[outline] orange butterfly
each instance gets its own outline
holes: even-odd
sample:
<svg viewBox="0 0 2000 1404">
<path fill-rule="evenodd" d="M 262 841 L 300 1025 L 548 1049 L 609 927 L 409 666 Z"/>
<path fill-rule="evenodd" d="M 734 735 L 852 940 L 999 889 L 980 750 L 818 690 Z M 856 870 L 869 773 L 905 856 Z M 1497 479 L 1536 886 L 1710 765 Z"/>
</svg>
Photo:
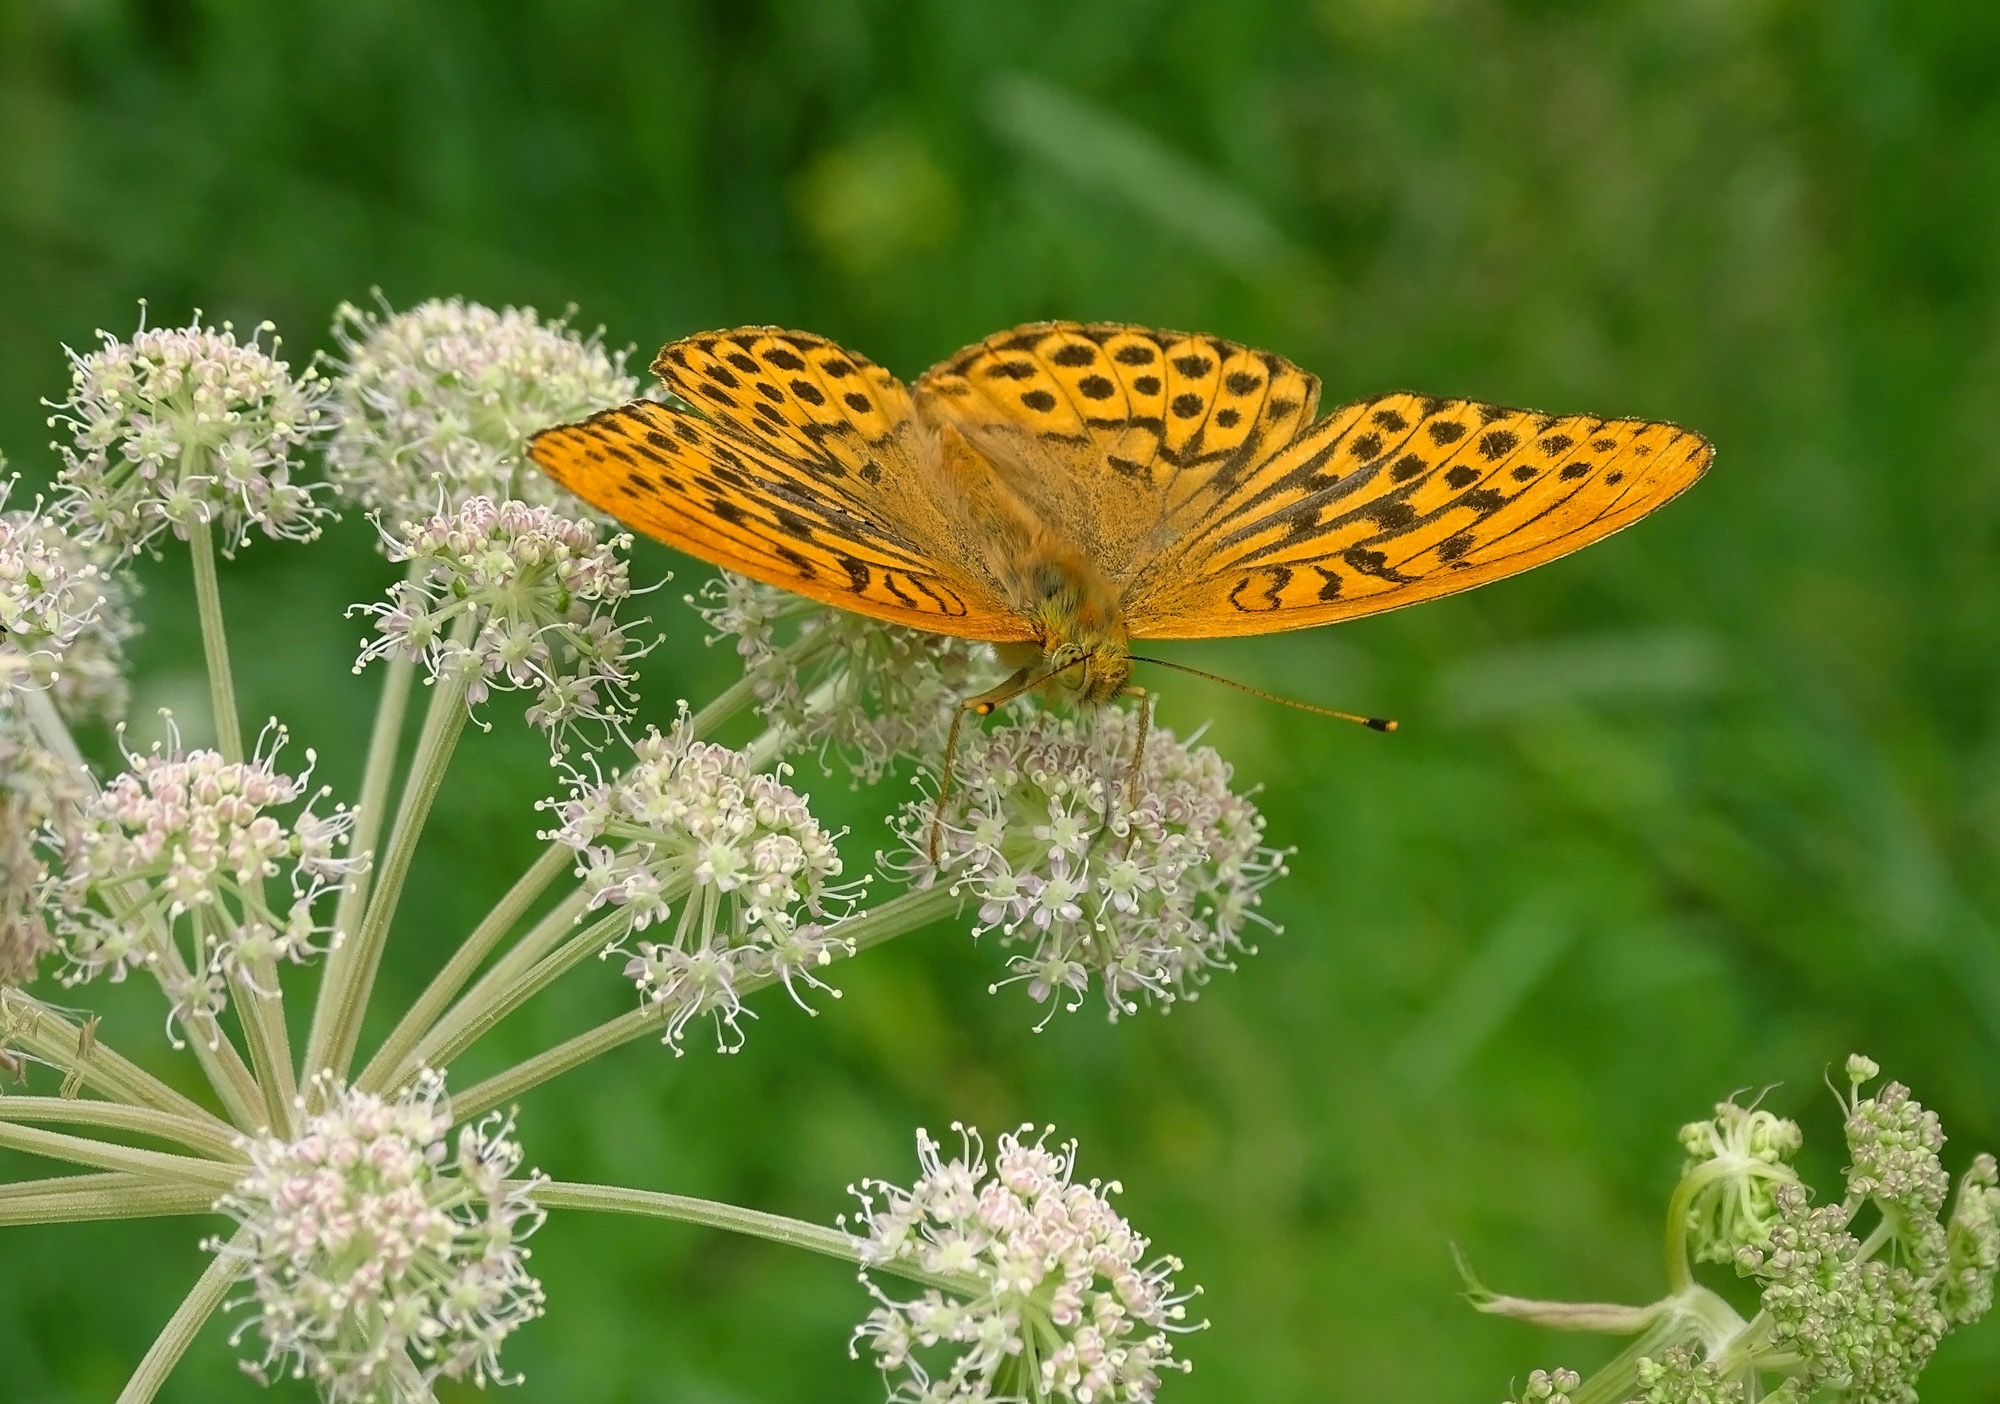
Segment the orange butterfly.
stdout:
<svg viewBox="0 0 2000 1404">
<path fill-rule="evenodd" d="M 1393 393 L 1315 417 L 1320 382 L 1282 358 L 1220 339 L 1113 324 L 1032 323 L 968 347 L 906 387 L 887 371 L 819 336 L 754 326 L 668 344 L 652 365 L 674 402 L 637 401 L 534 436 L 528 451 L 555 481 L 598 508 L 688 553 L 772 585 L 900 625 L 999 644 L 1016 677 L 968 705 L 976 712 L 1038 684 L 1062 685 L 1083 702 L 1104 702 L 1130 689 L 1131 641 L 1270 633 L 1353 618 L 1468 589 L 1562 556 L 1634 522 L 1691 486 L 1713 458 L 1707 441 L 1667 423 L 1531 413 L 1469 401 Z"/>
</svg>

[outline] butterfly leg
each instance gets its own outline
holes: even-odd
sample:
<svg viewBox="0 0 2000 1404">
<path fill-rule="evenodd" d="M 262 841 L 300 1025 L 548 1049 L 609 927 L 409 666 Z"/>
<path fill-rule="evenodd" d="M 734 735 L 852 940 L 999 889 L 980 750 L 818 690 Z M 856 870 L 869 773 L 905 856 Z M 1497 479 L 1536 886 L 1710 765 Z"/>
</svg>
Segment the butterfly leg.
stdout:
<svg viewBox="0 0 2000 1404">
<path fill-rule="evenodd" d="M 1126 792 L 1127 830 L 1123 852 L 1128 855 L 1136 836 L 1136 827 L 1130 819 L 1138 808 L 1144 759 L 1151 728 L 1153 697 L 1145 688 L 1128 686 L 1122 694 L 1138 698 L 1138 727 L 1133 754 L 1127 768 L 1125 788 Z"/>
<path fill-rule="evenodd" d="M 983 718 L 991 713 L 997 706 L 1022 694 L 1044 680 L 1032 668 L 1024 666 L 999 685 L 985 693 L 963 700 L 957 704 L 948 733 L 939 788 L 928 836 L 927 850 L 931 868 L 936 869 L 939 863 L 943 816 L 946 804 L 953 793 L 955 756 L 961 727 L 967 714 L 971 713 Z"/>
</svg>

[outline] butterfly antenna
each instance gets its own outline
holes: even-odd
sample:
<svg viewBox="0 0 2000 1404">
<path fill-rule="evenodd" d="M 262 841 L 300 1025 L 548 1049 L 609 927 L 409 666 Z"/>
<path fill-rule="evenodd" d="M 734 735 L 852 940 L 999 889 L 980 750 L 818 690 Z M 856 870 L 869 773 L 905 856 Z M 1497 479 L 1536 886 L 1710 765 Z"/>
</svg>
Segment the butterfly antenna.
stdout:
<svg viewBox="0 0 2000 1404">
<path fill-rule="evenodd" d="M 1399 727 L 1394 719 L 1358 715 L 1298 701 L 1271 693 L 1243 683 L 1182 664 L 1134 655 L 1133 661 L 1167 668 L 1227 686 L 1274 703 L 1310 713 L 1361 725 L 1380 732 L 1395 732 Z"/>
</svg>

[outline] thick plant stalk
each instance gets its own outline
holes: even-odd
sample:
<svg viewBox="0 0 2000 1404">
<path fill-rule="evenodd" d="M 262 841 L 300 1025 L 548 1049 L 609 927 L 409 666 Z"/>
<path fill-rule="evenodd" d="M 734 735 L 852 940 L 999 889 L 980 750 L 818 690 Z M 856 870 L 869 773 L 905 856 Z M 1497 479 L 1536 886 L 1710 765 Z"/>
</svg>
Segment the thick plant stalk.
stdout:
<svg viewBox="0 0 2000 1404">
<path fill-rule="evenodd" d="M 323 1070 L 343 1078 L 350 1065 L 390 924 L 419 839 L 467 717 L 467 680 L 460 674 L 436 685 L 389 841 L 368 906 L 352 941 L 344 942 L 324 977 L 335 990 L 309 1041 L 307 1083 Z"/>
<path fill-rule="evenodd" d="M 412 1061 L 421 1066 L 445 1068 L 502 1020 L 569 969 L 602 947 L 626 920 L 626 913 L 614 911 L 576 934 L 467 1015 L 436 1040 L 426 1039 L 417 1049 Z"/>
<path fill-rule="evenodd" d="M 80 1054 L 82 1030 L 62 1015 L 17 990 L 0 990 L 0 1033 L 29 1052 L 81 1078 L 82 1086 L 129 1105 L 152 1107 L 166 1113 L 207 1124 L 228 1134 L 226 1122 L 111 1049 L 100 1039 L 94 1039 L 87 1054 Z"/>
<path fill-rule="evenodd" d="M 203 516 L 190 525 L 189 537 L 202 638 L 210 685 L 213 717 L 218 749 L 226 763 L 240 763 L 245 757 L 221 606 L 211 525 Z"/>
<path fill-rule="evenodd" d="M 395 1083 L 412 1049 L 429 1033 L 473 975 L 534 901 L 573 861 L 573 850 L 553 842 L 472 932 L 402 1018 L 355 1081 L 364 1090 L 379 1091 Z M 579 893 L 558 906 L 558 911 L 581 906 Z"/>
<path fill-rule="evenodd" d="M 6 1185 L 0 1195 L 0 1227 L 137 1218 L 195 1215 L 211 1212 L 217 1193 L 206 1188 L 161 1182 L 123 1171 L 52 1178 Z"/>
<path fill-rule="evenodd" d="M 213 1160 L 241 1160 L 234 1136 L 205 1118 L 199 1120 L 149 1108 L 104 1101 L 59 1097 L 0 1095 L 0 1122 L 50 1122 L 89 1125 L 170 1140 Z"/>
<path fill-rule="evenodd" d="M 160 1333 L 117 1398 L 117 1404 L 145 1404 L 153 1398 L 204 1323 L 221 1304 L 236 1279 L 236 1266 L 228 1256 L 219 1253 L 206 1269 Z"/>
<path fill-rule="evenodd" d="M 136 1148 L 0 1121 L 0 1147 L 103 1169 L 128 1172 L 158 1181 L 222 1193 L 242 1178 L 240 1168 L 198 1158 Z"/>
</svg>

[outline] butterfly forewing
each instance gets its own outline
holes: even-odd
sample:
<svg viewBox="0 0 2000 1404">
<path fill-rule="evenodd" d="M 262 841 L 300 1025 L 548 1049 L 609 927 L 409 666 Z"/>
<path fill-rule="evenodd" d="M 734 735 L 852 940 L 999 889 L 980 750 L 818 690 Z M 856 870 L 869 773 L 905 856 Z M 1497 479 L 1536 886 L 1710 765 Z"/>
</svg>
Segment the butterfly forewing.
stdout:
<svg viewBox="0 0 2000 1404">
<path fill-rule="evenodd" d="M 1226 492 L 1199 500 L 1173 522 L 1184 553 L 1165 552 L 1137 581 L 1124 602 L 1135 637 L 1207 637 L 1280 631 L 1356 617 L 1467 589 L 1565 555 L 1636 520 L 1681 492 L 1701 475 L 1713 454 L 1705 440 L 1670 425 L 1644 421 L 1548 416 L 1465 401 L 1392 394 L 1335 411 Z"/>
<path fill-rule="evenodd" d="M 807 412 L 822 408 L 801 397 L 776 402 L 768 414 L 712 421 L 660 403 L 640 401 L 544 432 L 529 442 L 531 455 L 559 484 L 639 530 L 702 559 L 829 604 L 930 631 L 995 641 L 1024 640 L 1032 634 L 967 548 L 962 527 L 939 503 L 924 468 L 923 437 L 906 413 L 901 424 L 882 414 L 882 431 L 871 442 L 863 430 L 817 435 L 825 450 L 809 453 L 810 433 L 794 437 L 771 427 L 774 416 L 789 424 L 821 423 Z M 711 412 L 730 409 L 712 389 L 704 405 L 688 383 L 681 396 Z"/>
</svg>

